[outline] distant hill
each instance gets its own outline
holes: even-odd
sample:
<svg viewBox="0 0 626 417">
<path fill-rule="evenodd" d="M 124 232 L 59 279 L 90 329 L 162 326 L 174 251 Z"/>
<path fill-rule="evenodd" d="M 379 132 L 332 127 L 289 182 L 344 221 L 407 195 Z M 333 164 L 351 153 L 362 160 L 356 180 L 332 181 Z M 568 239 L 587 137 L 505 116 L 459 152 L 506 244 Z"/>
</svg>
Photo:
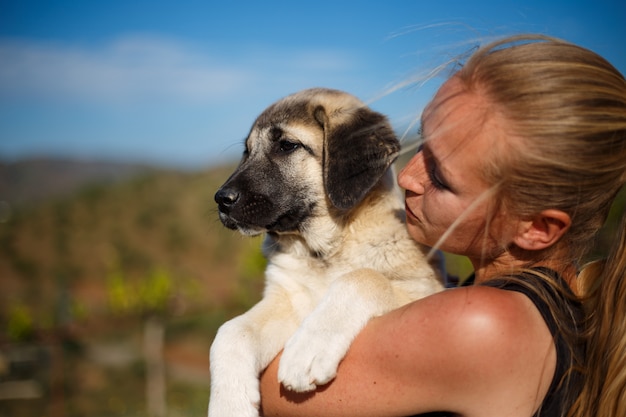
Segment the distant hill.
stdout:
<svg viewBox="0 0 626 417">
<path fill-rule="evenodd" d="M 233 262 L 241 251 L 259 246 L 258 240 L 244 239 L 238 234 L 223 227 L 217 217 L 213 195 L 233 167 L 218 168 L 195 172 L 181 172 L 145 166 L 98 162 L 94 163 L 57 160 L 32 160 L 0 165 L 0 199 L 10 204 L 0 223 L 0 282 L 6 290 L 0 295 L 0 304 L 7 306 L 14 302 L 22 302 L 33 307 L 35 315 L 43 315 L 57 304 L 61 293 L 96 312 L 106 307 L 105 297 L 107 280 L 114 269 L 130 280 L 141 280 L 156 269 L 163 269 L 175 277 L 184 277 L 202 287 L 205 299 L 221 304 L 230 299 L 229 291 L 235 288 L 240 265 Z"/>
<path fill-rule="evenodd" d="M 115 162 L 82 160 L 61 158 L 31 158 L 9 162 L 0 160 L 0 201 L 5 201 L 12 205 L 18 205 L 40 201 L 49 197 L 67 195 L 84 185 L 94 183 L 112 183 L 143 172 L 157 170 L 153 166 Z"/>
</svg>

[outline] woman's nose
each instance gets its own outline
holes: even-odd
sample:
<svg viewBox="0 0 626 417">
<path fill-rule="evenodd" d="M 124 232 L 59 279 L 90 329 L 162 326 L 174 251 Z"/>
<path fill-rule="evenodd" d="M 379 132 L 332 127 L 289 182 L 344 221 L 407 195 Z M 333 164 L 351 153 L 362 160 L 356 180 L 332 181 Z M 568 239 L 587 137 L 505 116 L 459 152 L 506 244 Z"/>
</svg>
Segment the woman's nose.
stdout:
<svg viewBox="0 0 626 417">
<path fill-rule="evenodd" d="M 420 195 L 424 193 L 424 184 L 425 172 L 422 153 L 420 152 L 411 158 L 411 159 L 401 171 L 398 175 L 398 183 L 400 187 Z"/>
</svg>

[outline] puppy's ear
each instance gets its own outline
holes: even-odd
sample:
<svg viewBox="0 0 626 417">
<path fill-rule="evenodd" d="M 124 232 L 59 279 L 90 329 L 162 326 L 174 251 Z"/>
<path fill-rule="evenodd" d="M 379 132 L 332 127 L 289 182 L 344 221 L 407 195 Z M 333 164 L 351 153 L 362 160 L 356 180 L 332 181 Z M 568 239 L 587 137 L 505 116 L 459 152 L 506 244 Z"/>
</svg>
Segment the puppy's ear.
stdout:
<svg viewBox="0 0 626 417">
<path fill-rule="evenodd" d="M 348 110 L 328 112 L 323 106 L 318 106 L 314 112 L 315 118 L 324 129 L 324 157 L 323 168 L 324 182 L 327 194 L 333 205 L 339 209 L 346 210 L 356 206 L 379 180 L 396 158 L 400 148 L 400 144 L 385 116 L 364 106 Z"/>
</svg>

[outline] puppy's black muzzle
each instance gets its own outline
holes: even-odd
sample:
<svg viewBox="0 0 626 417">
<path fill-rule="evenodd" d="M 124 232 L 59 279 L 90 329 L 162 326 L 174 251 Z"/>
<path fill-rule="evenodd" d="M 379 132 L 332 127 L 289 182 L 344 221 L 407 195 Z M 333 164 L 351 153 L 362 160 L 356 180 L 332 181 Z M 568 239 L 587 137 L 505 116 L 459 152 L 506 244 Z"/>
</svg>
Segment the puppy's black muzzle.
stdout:
<svg viewBox="0 0 626 417">
<path fill-rule="evenodd" d="M 243 199 L 241 194 L 237 189 L 225 184 L 215 194 L 214 199 L 218 206 L 218 211 L 219 217 L 224 226 L 230 229 L 236 230 L 243 226 L 242 221 L 244 219 L 237 219 L 242 216 L 240 208 Z"/>
<path fill-rule="evenodd" d="M 220 188 L 216 193 L 214 197 L 215 201 L 218 205 L 218 208 L 220 212 L 225 214 L 229 214 L 233 206 L 239 201 L 240 197 L 240 193 L 236 190 L 232 188 Z"/>
</svg>

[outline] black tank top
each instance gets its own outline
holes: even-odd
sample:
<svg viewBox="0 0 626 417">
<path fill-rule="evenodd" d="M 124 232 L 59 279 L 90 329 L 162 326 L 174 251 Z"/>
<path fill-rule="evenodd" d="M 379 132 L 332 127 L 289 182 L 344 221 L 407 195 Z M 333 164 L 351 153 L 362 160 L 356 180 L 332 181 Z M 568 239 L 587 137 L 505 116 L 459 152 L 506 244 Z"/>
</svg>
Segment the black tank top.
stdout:
<svg viewBox="0 0 626 417">
<path fill-rule="evenodd" d="M 523 293 L 532 301 L 542 316 L 553 337 L 556 350 L 556 368 L 551 384 L 544 400 L 534 417 L 562 417 L 571 406 L 572 401 L 580 391 L 582 384 L 582 375 L 579 370 L 584 358 L 584 347 L 575 336 L 580 334 L 583 317 L 583 307 L 571 291 L 568 285 L 556 272 L 546 268 L 533 268 L 539 273 L 549 276 L 556 285 L 552 286 L 543 279 L 532 273 L 528 273 L 515 277 L 521 281 L 504 277 L 491 280 L 479 285 Z M 422 417 L 453 417 L 453 413 L 437 412 L 433 413 L 421 414 Z M 473 275 L 461 285 L 473 285 Z M 550 305 L 557 307 L 555 311 L 551 311 Z M 549 299 L 550 303 L 545 301 L 540 295 Z"/>
</svg>

